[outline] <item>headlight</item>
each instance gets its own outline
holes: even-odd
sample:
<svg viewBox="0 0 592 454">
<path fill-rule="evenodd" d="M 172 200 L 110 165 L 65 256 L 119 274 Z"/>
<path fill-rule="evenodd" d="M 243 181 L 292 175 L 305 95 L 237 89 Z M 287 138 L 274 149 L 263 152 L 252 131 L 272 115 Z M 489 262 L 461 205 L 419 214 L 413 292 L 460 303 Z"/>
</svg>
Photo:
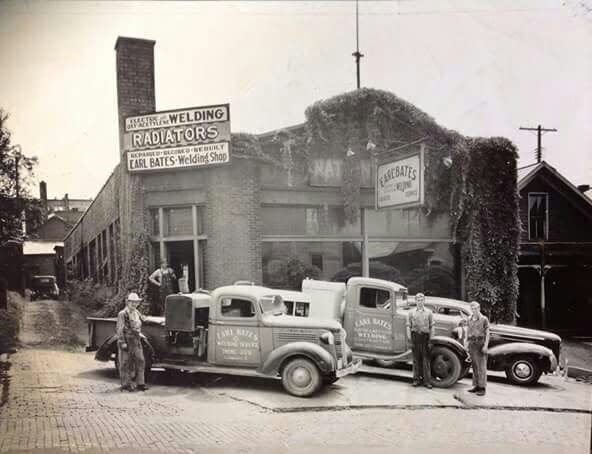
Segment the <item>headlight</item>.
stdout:
<svg viewBox="0 0 592 454">
<path fill-rule="evenodd" d="M 334 340 L 335 342 L 334 335 L 330 332 L 324 332 L 320 337 L 321 342 L 328 345 L 334 345 Z"/>
</svg>

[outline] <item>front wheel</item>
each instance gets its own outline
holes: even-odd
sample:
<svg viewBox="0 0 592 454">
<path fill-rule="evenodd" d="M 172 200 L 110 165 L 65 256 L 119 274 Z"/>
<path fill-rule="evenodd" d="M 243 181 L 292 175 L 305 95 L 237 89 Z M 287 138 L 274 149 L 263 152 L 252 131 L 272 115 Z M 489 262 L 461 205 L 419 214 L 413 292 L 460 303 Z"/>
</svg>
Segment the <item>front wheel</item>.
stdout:
<svg viewBox="0 0 592 454">
<path fill-rule="evenodd" d="M 513 384 L 526 386 L 534 384 L 538 381 L 542 373 L 541 367 L 536 360 L 527 356 L 519 356 L 512 359 L 506 367 L 505 372 L 507 377 Z"/>
<path fill-rule="evenodd" d="M 316 365 L 310 360 L 303 358 L 297 358 L 291 360 L 283 367 L 281 376 L 284 389 L 289 393 L 295 396 L 302 397 L 308 397 L 315 393 L 323 383 L 321 375 Z"/>
<path fill-rule="evenodd" d="M 441 388 L 447 388 L 455 384 L 460 378 L 462 370 L 461 362 L 458 356 L 449 348 L 442 346 L 435 346 L 430 350 L 431 372 L 431 382 L 433 386 Z"/>
</svg>

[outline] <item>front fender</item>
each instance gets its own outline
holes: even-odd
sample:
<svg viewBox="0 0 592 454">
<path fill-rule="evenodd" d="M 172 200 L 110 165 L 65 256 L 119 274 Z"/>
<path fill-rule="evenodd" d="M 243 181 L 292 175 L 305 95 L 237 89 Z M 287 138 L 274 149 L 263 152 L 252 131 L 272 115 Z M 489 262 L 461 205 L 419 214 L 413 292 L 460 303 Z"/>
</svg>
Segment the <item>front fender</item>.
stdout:
<svg viewBox="0 0 592 454">
<path fill-rule="evenodd" d="M 557 359 L 551 350 L 541 345 L 528 343 L 513 342 L 496 346 L 488 349 L 488 367 L 493 370 L 502 370 L 511 358 L 516 355 L 535 356 L 540 360 L 545 360 L 539 362 L 542 366 L 546 366 L 546 371 L 544 367 L 542 372 L 553 372 L 557 367 Z"/>
<path fill-rule="evenodd" d="M 97 351 L 95 355 L 95 360 L 106 362 L 111 360 L 112 354 L 117 354 L 117 336 L 114 334 L 105 341 L 100 347 Z M 150 360 L 153 360 L 155 357 L 155 351 L 153 347 L 149 341 L 147 337 L 141 334 L 141 341 L 145 356 L 149 355 Z"/>
<path fill-rule="evenodd" d="M 331 354 L 320 346 L 309 342 L 293 342 L 282 346 L 272 351 L 269 355 L 260 369 L 261 373 L 274 376 L 280 372 L 280 367 L 285 360 L 291 357 L 306 357 L 315 363 L 323 374 L 327 374 L 336 370 L 336 365 L 335 360 Z"/>
<path fill-rule="evenodd" d="M 443 346 L 449 348 L 456 353 L 461 361 L 466 361 L 468 358 L 468 353 L 461 343 L 450 337 L 440 336 L 435 336 L 430 339 L 430 343 L 434 346 Z"/>
</svg>

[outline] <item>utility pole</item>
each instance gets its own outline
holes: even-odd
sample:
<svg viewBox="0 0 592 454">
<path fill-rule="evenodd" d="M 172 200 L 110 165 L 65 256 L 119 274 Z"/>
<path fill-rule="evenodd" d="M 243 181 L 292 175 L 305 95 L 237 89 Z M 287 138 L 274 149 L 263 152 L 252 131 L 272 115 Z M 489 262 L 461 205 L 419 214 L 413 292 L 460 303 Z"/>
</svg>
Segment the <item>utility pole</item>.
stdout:
<svg viewBox="0 0 592 454">
<path fill-rule="evenodd" d="M 539 124 L 536 128 L 520 127 L 519 130 L 536 131 L 537 133 L 537 143 L 536 160 L 539 164 L 542 160 L 542 142 L 541 138 L 543 132 L 557 132 L 557 129 L 550 129 L 544 128 Z"/>
<path fill-rule="evenodd" d="M 360 59 L 365 56 L 359 52 L 359 23 L 358 4 L 358 0 L 356 0 L 356 52 L 352 53 L 352 56 L 354 56 L 356 61 L 357 77 L 357 89 L 361 88 L 360 87 Z"/>
</svg>

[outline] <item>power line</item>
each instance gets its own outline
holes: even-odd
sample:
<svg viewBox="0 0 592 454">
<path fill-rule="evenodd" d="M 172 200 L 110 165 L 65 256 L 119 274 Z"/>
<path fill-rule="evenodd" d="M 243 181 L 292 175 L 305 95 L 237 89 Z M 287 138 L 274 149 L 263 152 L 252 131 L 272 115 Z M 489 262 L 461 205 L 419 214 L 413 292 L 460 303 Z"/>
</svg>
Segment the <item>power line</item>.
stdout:
<svg viewBox="0 0 592 454">
<path fill-rule="evenodd" d="M 536 158 L 538 164 L 542 161 L 542 140 L 541 140 L 543 132 L 557 132 L 557 129 L 544 128 L 539 124 L 536 128 L 522 127 L 519 128 L 520 130 L 535 131 L 537 132 L 537 139 Z"/>
</svg>

